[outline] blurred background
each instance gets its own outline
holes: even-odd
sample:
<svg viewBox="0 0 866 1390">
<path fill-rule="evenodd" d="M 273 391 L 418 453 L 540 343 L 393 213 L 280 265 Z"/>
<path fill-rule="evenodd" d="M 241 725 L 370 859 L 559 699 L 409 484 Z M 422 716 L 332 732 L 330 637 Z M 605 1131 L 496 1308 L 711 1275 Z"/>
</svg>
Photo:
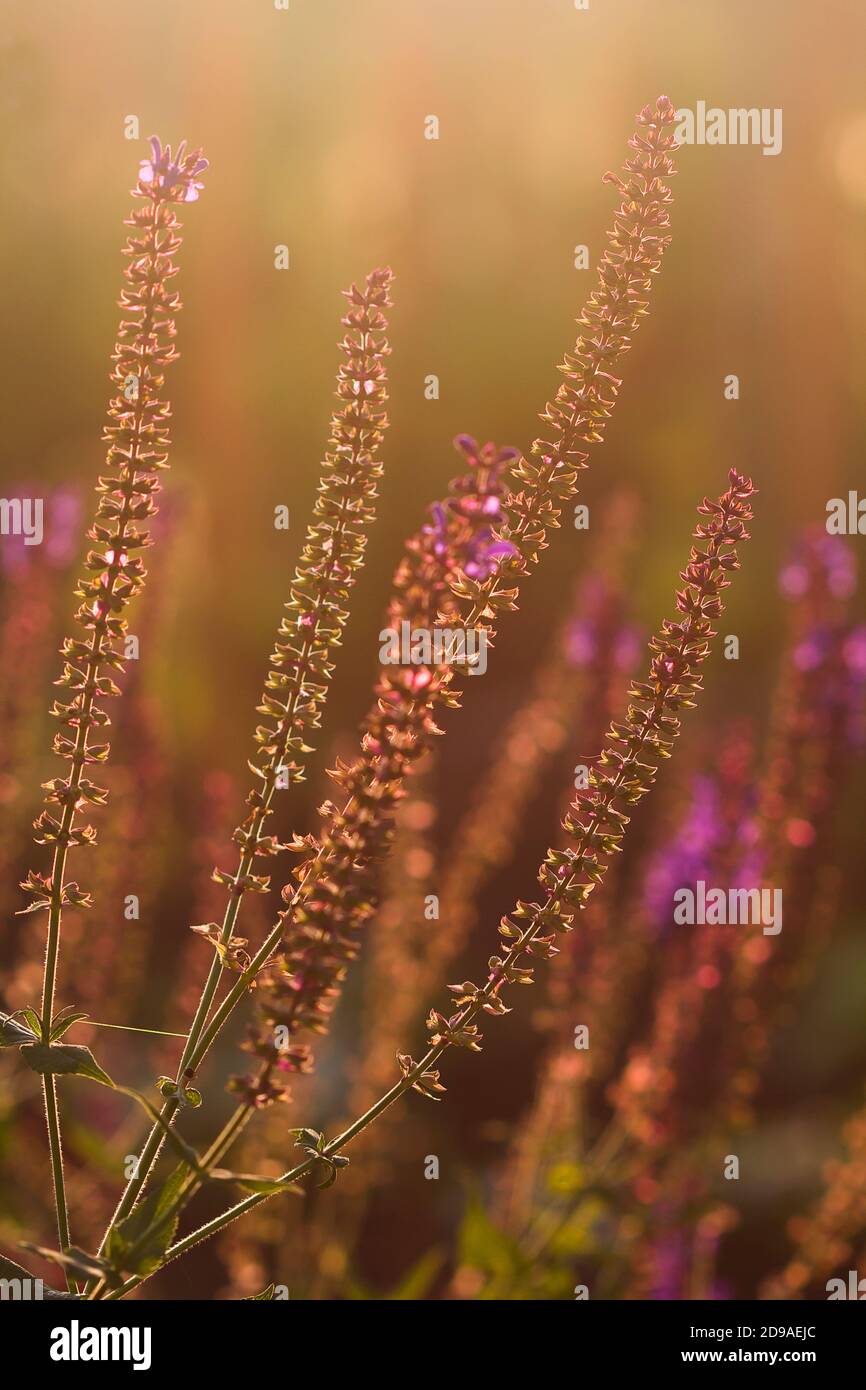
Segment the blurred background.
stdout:
<svg viewBox="0 0 866 1390">
<path fill-rule="evenodd" d="M 40 782 L 54 774 L 47 707 L 57 644 L 73 614 L 72 578 L 98 469 L 129 190 L 151 134 L 202 146 L 210 161 L 201 202 L 184 210 L 178 362 L 167 382 L 175 422 L 160 549 L 132 625 L 142 647 L 120 723 L 100 855 L 75 870 L 98 904 L 65 948 L 60 1002 L 73 1002 L 73 977 L 100 1021 L 184 1031 L 195 976 L 184 926 L 206 920 L 211 864 L 229 865 L 228 834 L 241 815 L 257 698 L 326 445 L 344 289 L 379 264 L 394 268 L 390 415 L 381 503 L 311 778 L 280 811 L 278 831 L 315 829 L 326 765 L 352 748 L 377 669 L 378 631 L 403 541 L 458 469 L 450 440 L 460 431 L 528 451 L 601 255 L 616 199 L 600 176 L 622 165 L 636 112 L 663 91 L 679 106 L 783 108 L 783 152 L 766 158 L 756 146 L 689 146 L 678 153 L 670 245 L 648 317 L 624 363 L 621 401 L 581 483 L 591 527 L 560 531 L 442 745 L 403 828 L 410 866 L 390 884 L 409 941 L 427 931 L 411 893 L 440 891 L 469 795 L 516 754 L 508 739 L 567 623 L 573 585 L 600 568 L 617 592 L 617 623 L 637 641 L 668 615 L 699 500 L 722 491 L 733 464 L 759 486 L 753 535 L 721 629 L 740 637 L 739 661 L 714 656 L 666 796 L 637 819 L 635 856 L 681 821 L 700 775 L 727 786 L 721 751 L 729 726 L 765 759 L 786 668 L 812 617 L 791 618 L 798 583 L 778 583 L 827 508 L 862 479 L 866 281 L 866 12 L 853 0 L 794 5 L 781 0 L 595 0 L 582 12 L 570 0 L 292 1 L 286 13 L 269 2 L 85 1 L 73 7 L 15 7 L 0 38 L 0 174 L 4 190 L 0 314 L 7 328 L 0 385 L 4 431 L 3 495 L 46 495 L 56 546 L 4 574 L 3 936 L 0 951 L 7 1008 L 37 996 L 41 942 L 13 887 L 26 867 L 45 867 L 27 840 Z M 414 1270 L 418 1296 L 484 1296 L 501 1251 L 502 1189 L 550 1042 L 541 998 L 491 1028 L 483 1057 L 455 1059 L 440 1108 L 411 1097 L 412 1121 L 388 1131 L 389 1166 L 380 1171 L 375 1130 L 357 1154 L 364 1213 L 342 1224 L 316 1197 L 299 1212 L 272 1201 L 259 1224 L 163 1275 L 162 1296 L 241 1297 L 275 1278 L 298 1296 L 387 1296 Z M 821 1163 L 839 1150 L 839 1125 L 862 1101 L 866 980 L 858 736 L 848 727 L 821 790 L 823 869 L 838 876 L 827 940 L 769 1064 L 726 1245 L 716 1294 L 751 1297 L 787 1256 L 786 1220 L 821 1193 Z M 495 873 L 479 886 L 479 925 L 461 943 L 469 961 L 486 958 L 499 915 L 531 887 L 577 762 L 596 752 L 600 731 L 590 721 L 529 742 L 539 775 Z M 4 1055 L 0 1079 L 1 1232 L 8 1245 L 36 1224 L 47 1241 L 51 1228 L 39 1105 Z M 314 1080 L 299 1086 L 293 1111 L 266 1118 L 266 1159 L 285 1167 L 287 1123 L 338 1124 L 376 1017 L 375 981 L 357 972 Z M 113 1096 L 78 1096 L 66 1139 L 80 1227 L 96 1229 L 113 1204 L 122 1156 L 136 1150 L 140 1122 Z M 172 1049 L 82 1028 L 108 1070 L 142 1087 L 176 1058 Z M 550 1285 L 509 1272 L 501 1297 L 568 1297 L 582 1254 L 569 1247 Z M 853 580 L 830 581 L 833 631 L 856 634 L 865 614 Z M 234 1034 L 214 1056 L 202 1085 L 217 1110 L 222 1075 L 243 1065 Z M 402 1045 L 418 1047 L 425 1011 L 464 967 L 449 962 Z M 623 1247 L 631 1227 L 594 1236 L 603 1250 Z M 863 565 L 857 535 L 831 567 Z M 141 896 L 140 921 L 123 920 L 125 894 Z M 277 505 L 290 507 L 290 530 L 273 529 Z M 440 1156 L 439 1181 L 422 1176 L 428 1154 Z M 590 269 L 575 270 L 575 246 L 588 246 Z M 739 377 L 739 400 L 724 399 L 727 375 Z M 275 269 L 276 246 L 289 247 L 290 269 Z M 439 118 L 439 139 L 424 139 L 427 116 Z M 424 397 L 429 375 L 439 377 L 439 399 Z M 625 694 L 625 660 L 612 689 Z M 636 886 L 650 861 L 629 868 Z"/>
</svg>

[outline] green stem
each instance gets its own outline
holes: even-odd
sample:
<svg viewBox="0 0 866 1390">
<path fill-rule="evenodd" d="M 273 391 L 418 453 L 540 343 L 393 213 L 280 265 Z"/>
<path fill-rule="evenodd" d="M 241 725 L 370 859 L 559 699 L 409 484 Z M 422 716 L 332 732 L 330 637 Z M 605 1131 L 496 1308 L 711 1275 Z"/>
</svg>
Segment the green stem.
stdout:
<svg viewBox="0 0 866 1390">
<path fill-rule="evenodd" d="M 155 1122 L 136 1164 L 134 1177 L 130 1180 L 116 1208 L 98 1249 L 98 1254 L 102 1256 L 112 1230 L 130 1214 L 143 1184 L 143 1179 L 138 1182 L 138 1175 L 143 1168 L 146 1174 L 152 1167 L 161 1148 L 164 1138 L 164 1129 L 162 1125 Z M 160 1118 L 166 1124 L 172 1123 L 180 1106 L 177 1100 L 167 1099 L 160 1110 Z M 88 1285 L 90 1297 L 99 1297 L 104 1285 L 102 1281 L 94 1280 Z"/>
<path fill-rule="evenodd" d="M 246 968 L 237 978 L 208 1023 L 204 1022 L 207 1012 L 200 1005 L 184 1051 L 181 1070 L 194 1075 L 206 1054 L 259 972 L 277 949 L 284 934 L 286 914 L 282 914 Z M 155 1126 L 146 1145 L 135 1177 L 130 1183 L 110 1226 L 109 1231 L 133 1206 L 160 1149 L 163 1137 L 162 1131 Z M 345 1143 L 374 1119 L 407 1088 L 399 1083 L 363 1116 L 359 1128 L 350 1127 L 340 1139 Z M 506 580 L 497 574 L 492 580 L 490 592 L 482 602 L 476 601 L 464 625 L 468 627 L 479 623 L 490 598 Z M 518 521 L 515 533 L 520 534 L 528 528 L 533 515 L 531 505 Z M 233 1220 L 251 1207 L 247 1203 L 241 1203 L 231 1210 L 236 1214 L 227 1218 Z M 418 1073 L 440 1054 L 433 1048 L 419 1067 Z M 304 884 L 300 884 L 294 894 L 287 913 L 297 905 Z M 208 987 L 215 968 L 218 980 L 220 967 L 215 961 L 208 979 Z M 146 1153 L 148 1160 L 147 1172 L 142 1173 Z M 549 464 L 549 473 L 551 478 L 556 465 Z M 202 1240 L 212 1232 L 203 1228 Z M 134 1285 L 127 1282 L 119 1293 Z M 172 1258 L 184 1251 L 177 1247 Z M 350 808 L 354 799 L 350 799 L 344 812 Z M 109 1236 L 107 1230 L 101 1250 Z M 258 1199 L 250 1199 L 255 1206 Z M 323 850 L 320 845 L 318 859 Z M 201 1029 L 197 1030 L 197 1024 L 202 1024 Z M 211 1002 L 215 989 L 210 994 Z"/>
<path fill-rule="evenodd" d="M 169 1211 L 161 1213 L 159 1224 L 163 1224 L 168 1216 L 182 1211 L 202 1187 L 205 1180 L 203 1173 L 216 1166 L 228 1151 L 252 1114 L 248 1107 L 238 1107 L 201 1159 L 199 1173 L 191 1172 Z M 87 1297 L 92 1300 L 100 1300 L 106 1297 L 108 1287 L 103 1280 L 91 1284 Z M 137 1279 L 124 1284 L 124 1290 L 134 1287 L 141 1280 Z M 149 1233 L 145 1231 L 144 1240 Z"/>
<path fill-rule="evenodd" d="M 78 799 L 71 795 L 65 802 L 52 862 L 50 901 L 42 996 L 42 1042 L 48 1046 L 53 1013 L 58 969 L 64 881 L 70 839 Z M 88 755 L 89 717 L 92 713 L 101 663 L 100 649 L 110 607 L 93 626 L 81 701 L 81 711 L 71 756 L 72 765 L 67 784 L 72 791 L 78 791 Z M 44 1074 L 43 1087 L 59 1237 L 62 1249 L 67 1249 L 70 1242 L 55 1077 L 51 1074 Z M 132 520 L 132 502 L 125 490 L 112 543 L 116 557 L 107 569 L 106 595 L 112 596 L 121 569 L 119 559 L 124 547 L 127 527 Z M 134 481 L 144 423 L 145 384 L 142 378 L 129 455 L 120 472 L 121 485 Z M 152 285 L 140 332 L 141 342 L 148 343 L 154 318 L 154 290 Z M 155 263 L 158 213 L 154 202 L 152 220 L 148 230 L 152 255 Z M 67 1275 L 67 1282 L 74 1291 L 75 1286 Z"/>
<path fill-rule="evenodd" d="M 277 921 L 246 969 L 239 975 L 204 1030 L 196 1047 L 189 1050 L 187 1064 L 191 1070 L 196 1071 L 210 1047 L 259 972 L 277 949 L 285 930 L 285 918 L 296 908 L 304 883 L 295 890 L 286 914 Z M 491 596 L 496 594 L 500 585 L 505 582 L 500 576 L 496 576 L 484 601 L 475 604 L 463 625 L 468 628 L 478 623 Z M 529 524 L 526 518 L 521 518 L 513 534 L 521 535 Z M 354 798 L 350 798 L 341 812 L 344 817 L 351 809 Z M 321 859 L 321 846 L 317 858 Z"/>
<path fill-rule="evenodd" d="M 321 1157 L 326 1158 L 335 1155 L 370 1124 L 411 1086 L 416 1078 L 444 1051 L 448 1044 L 444 1042 L 429 1051 L 425 1058 L 340 1135 L 323 1149 Z M 275 1194 L 252 1194 L 179 1241 L 167 1251 L 161 1268 L 225 1227 Z M 285 1173 L 278 1181 L 286 1183 L 298 1181 L 312 1171 L 319 1159 L 311 1158 Z M 145 1281 L 137 1276 L 124 1282 L 122 1286 L 106 1295 L 107 1300 L 116 1300 Z"/>
<path fill-rule="evenodd" d="M 70 1235 L 63 1165 L 55 1078 L 53 1074 L 43 1074 L 43 1090 L 52 1173 L 59 1243 L 62 1251 L 68 1251 L 70 1244 Z M 78 1293 L 72 1274 L 66 1270 L 66 1281 L 69 1292 Z"/>
<path fill-rule="evenodd" d="M 422 1059 L 343 1132 L 323 1149 L 322 1158 L 334 1156 L 406 1092 L 423 1073 L 431 1068 L 452 1043 L 443 1038 L 431 1047 Z M 508 968 L 515 965 L 533 939 L 544 929 L 543 915 L 539 912 L 509 949 L 496 976 L 489 979 L 474 999 L 461 1010 L 454 1024 L 455 1030 L 463 1029 L 475 1018 L 500 989 Z M 211 1237 L 274 1194 L 251 1194 L 169 1248 L 161 1267 L 182 1255 L 199 1243 Z M 610 800 L 627 776 L 647 737 L 647 723 L 630 756 L 611 781 Z M 311 1159 L 282 1175 L 280 1182 L 296 1182 L 314 1169 L 317 1159 Z M 109 1299 L 118 1298 L 144 1281 L 136 1276 L 108 1295 Z M 575 858 L 580 859 L 592 832 L 585 833 Z M 244 988 L 242 975 L 234 989 Z M 219 1009 L 212 1020 L 212 1028 L 219 1016 Z M 689 637 L 684 635 L 682 641 L 683 648 Z M 260 954 L 267 948 L 267 941 L 260 950 Z M 656 703 L 664 698 L 660 691 Z M 229 994 L 221 1007 L 229 1003 Z M 254 967 L 253 961 L 245 975 Z"/>
<path fill-rule="evenodd" d="M 446 1038 L 430 1048 L 424 1058 L 339 1136 L 323 1149 L 323 1158 L 335 1155 L 410 1088 L 422 1073 L 430 1069 L 451 1044 Z M 544 930 L 543 913 L 539 912 L 505 954 L 500 969 L 459 1013 L 453 1024 L 454 1031 L 465 1029 L 498 992 L 510 966 L 515 966 L 534 938 Z M 252 1194 L 183 1239 L 167 1251 L 164 1263 L 171 1261 L 227 1226 L 274 1194 Z M 643 724 L 635 744 L 609 784 L 607 802 L 611 804 L 637 761 L 657 717 L 664 708 L 666 690 L 658 685 L 651 714 Z M 312 1159 L 283 1175 L 281 1181 L 294 1182 L 309 1173 L 317 1161 Z M 584 831 L 574 858 L 580 862 L 592 836 L 592 828 Z M 691 638 L 692 622 L 686 621 L 678 649 L 683 654 Z M 562 894 L 576 877 L 572 873 L 558 891 Z M 243 988 L 242 976 L 234 989 Z M 219 1009 L 211 1024 L 217 1023 Z M 124 1284 L 118 1295 L 127 1290 Z"/>
<path fill-rule="evenodd" d="M 285 705 L 278 728 L 283 737 L 273 752 L 263 774 L 268 784 L 262 803 L 257 809 L 249 834 L 254 847 L 241 854 L 234 882 L 236 886 L 252 872 L 257 855 L 257 844 L 269 813 L 276 790 L 276 778 L 287 752 L 289 741 L 295 731 L 299 705 L 305 690 L 303 672 L 314 645 L 314 637 L 305 635 L 298 660 L 298 680 Z M 221 1022 L 215 1031 L 209 1030 L 203 1048 L 200 1041 L 218 989 L 223 967 L 219 954 L 215 952 L 186 1041 L 178 1068 L 176 1080 L 179 1089 L 194 1075 L 212 1040 L 248 986 L 231 992 L 232 1003 L 228 1010 L 220 1014 Z M 165 1137 L 163 1128 L 155 1123 L 145 1144 L 134 1176 L 129 1182 L 101 1243 L 102 1251 L 113 1227 L 132 1210 L 147 1181 L 161 1149 Z M 319 602 L 323 603 L 332 575 L 342 559 L 340 540 L 345 538 L 347 523 L 354 519 L 347 513 L 341 517 L 334 531 L 330 561 L 320 580 Z M 221 946 L 231 942 L 239 914 L 243 893 L 243 888 L 231 892 L 225 911 L 219 939 Z M 244 977 L 250 984 L 261 966 L 269 957 L 282 935 L 282 925 L 279 919 L 268 940 L 267 951 L 257 953 L 255 970 L 245 972 Z M 176 1114 L 176 1107 L 167 1118 L 164 1106 L 162 1114 L 172 1124 Z"/>
</svg>

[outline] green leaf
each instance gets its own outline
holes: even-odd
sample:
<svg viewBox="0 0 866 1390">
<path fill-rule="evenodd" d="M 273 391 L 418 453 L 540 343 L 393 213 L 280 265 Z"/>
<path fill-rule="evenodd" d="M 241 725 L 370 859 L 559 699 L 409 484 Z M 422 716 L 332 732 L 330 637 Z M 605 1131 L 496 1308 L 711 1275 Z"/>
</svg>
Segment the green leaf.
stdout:
<svg viewBox="0 0 866 1390">
<path fill-rule="evenodd" d="M 91 1255 L 74 1246 L 69 1248 L 64 1252 L 22 1242 L 22 1248 L 53 1262 L 68 1270 L 75 1276 L 87 1279 L 104 1279 L 115 1287 L 119 1281 L 114 1271 L 108 1262 L 100 1257 Z"/>
<path fill-rule="evenodd" d="M 7 1014 L 0 1014 L 0 1047 L 7 1047 L 18 1046 L 35 1042 L 37 1035 L 27 1027 L 17 1022 Z"/>
<path fill-rule="evenodd" d="M 460 1263 L 486 1273 L 496 1279 L 512 1280 L 523 1270 L 524 1260 L 519 1246 L 493 1224 L 480 1202 L 475 1199 L 467 1208 L 459 1238 L 459 1257 Z"/>
<path fill-rule="evenodd" d="M 158 1269 L 177 1229 L 179 1213 L 172 1209 L 190 1172 L 189 1164 L 181 1163 L 171 1174 L 161 1189 L 154 1190 L 133 1210 L 131 1214 L 111 1230 L 106 1246 L 106 1257 L 115 1269 L 134 1275 L 144 1277 Z"/>
<path fill-rule="evenodd" d="M 30 1006 L 23 1008 L 20 1012 L 28 1027 L 32 1029 L 37 1038 L 41 1038 L 42 1034 L 42 1026 L 40 1017 L 34 1009 Z"/>
<path fill-rule="evenodd" d="M 320 1172 L 324 1168 L 322 1179 L 316 1186 L 320 1188 L 330 1188 L 335 1182 L 338 1169 L 347 1166 L 351 1160 L 341 1155 L 331 1155 L 325 1152 L 327 1147 L 324 1134 L 308 1128 L 293 1128 L 288 1131 L 290 1135 L 298 1136 L 294 1144 L 315 1161 Z"/>
<path fill-rule="evenodd" d="M 296 1147 L 320 1153 L 324 1146 L 324 1134 L 309 1128 L 292 1128 L 287 1131 L 291 1135 L 298 1136 L 296 1140 Z"/>
<path fill-rule="evenodd" d="M 417 1301 L 425 1299 L 444 1264 L 444 1256 L 441 1251 L 434 1249 L 425 1253 L 409 1270 L 403 1278 L 387 1297 L 388 1301 Z"/>
<path fill-rule="evenodd" d="M 54 1042 L 61 1038 L 70 1027 L 77 1022 L 87 1019 L 89 1015 L 85 1012 L 78 1012 L 73 1010 L 62 1010 L 52 1021 L 50 1032 L 50 1041 Z"/>
<path fill-rule="evenodd" d="M 0 1255 L 0 1278 L 7 1279 L 27 1280 L 31 1283 L 35 1282 L 34 1276 L 27 1270 L 5 1256 Z M 42 1285 L 40 1297 L 44 1300 L 57 1299 L 73 1299 L 77 1296 L 68 1292 L 57 1290 L 39 1281 Z"/>
<path fill-rule="evenodd" d="M 256 1295 L 250 1296 L 241 1301 L 272 1301 L 275 1296 L 275 1285 L 271 1282 L 263 1291 Z"/>
<path fill-rule="evenodd" d="M 31 1043 L 21 1047 L 21 1054 L 28 1066 L 36 1072 L 43 1074 L 78 1075 L 98 1082 L 114 1089 L 114 1083 L 98 1064 L 89 1048 L 81 1045 Z"/>
</svg>

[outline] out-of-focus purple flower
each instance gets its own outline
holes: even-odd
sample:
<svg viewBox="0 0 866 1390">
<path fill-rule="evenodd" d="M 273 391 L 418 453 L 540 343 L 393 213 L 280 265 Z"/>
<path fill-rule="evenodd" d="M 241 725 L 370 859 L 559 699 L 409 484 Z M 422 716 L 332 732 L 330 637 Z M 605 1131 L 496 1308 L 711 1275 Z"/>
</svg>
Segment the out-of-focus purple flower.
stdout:
<svg viewBox="0 0 866 1390">
<path fill-rule="evenodd" d="M 832 648 L 832 635 L 826 627 L 816 627 L 806 634 L 794 649 L 793 656 L 794 665 L 802 672 L 811 672 L 822 666 L 831 654 Z"/>
<path fill-rule="evenodd" d="M 768 870 L 768 858 L 767 847 L 763 838 L 761 822 L 757 813 L 758 789 L 753 785 L 748 796 L 748 805 L 737 826 L 735 840 L 739 853 L 739 859 L 730 876 L 730 886 L 739 889 L 751 889 L 763 886 Z"/>
<path fill-rule="evenodd" d="M 0 537 L 0 570 L 10 579 L 18 578 L 29 573 L 37 558 L 36 554 L 42 547 L 25 545 L 25 536 L 12 530 Z M 30 486 L 26 485 L 11 487 L 7 485 L 5 496 L 10 497 L 32 497 L 36 494 Z"/>
<path fill-rule="evenodd" d="M 566 636 L 566 656 L 570 664 L 578 668 L 588 665 L 594 658 L 597 648 L 597 633 L 595 624 L 585 619 L 579 619 L 570 624 Z"/>
<path fill-rule="evenodd" d="M 841 537 L 823 534 L 816 543 L 816 549 L 824 568 L 828 590 L 836 599 L 845 599 L 852 595 L 856 587 L 857 578 L 856 563 L 850 547 Z"/>
<path fill-rule="evenodd" d="M 58 488 L 49 498 L 47 508 L 47 522 L 45 544 L 46 557 L 52 566 L 62 570 L 76 557 L 81 526 L 82 498 L 78 492 L 67 488 Z"/>
<path fill-rule="evenodd" d="M 639 629 L 622 618 L 622 594 L 605 575 L 589 574 L 581 580 L 577 597 L 577 610 L 581 615 L 568 624 L 563 638 L 563 652 L 566 662 L 575 670 L 585 669 L 597 661 L 606 670 L 625 672 L 632 671 L 643 650 L 644 642 Z"/>
<path fill-rule="evenodd" d="M 614 643 L 613 658 L 614 664 L 617 670 L 625 673 L 632 671 L 636 666 L 644 647 L 643 637 L 639 629 L 634 625 L 626 624 L 618 632 Z"/>
<path fill-rule="evenodd" d="M 25 535 L 12 533 L 3 537 L 0 547 L 0 569 L 10 578 L 19 578 L 31 573 L 34 566 L 46 565 L 58 570 L 66 568 L 77 555 L 82 505 L 80 495 L 70 488 L 57 488 L 44 496 L 44 484 L 36 484 L 31 481 L 10 489 L 8 495 L 24 498 L 42 497 L 43 511 L 43 536 L 40 545 L 25 544 Z"/>
<path fill-rule="evenodd" d="M 793 601 L 807 597 L 817 597 L 823 589 L 831 598 L 843 600 L 853 595 L 857 580 L 856 563 L 850 547 L 842 537 L 827 535 L 824 531 L 809 531 L 805 533 L 792 559 L 781 569 L 778 586 L 785 597 Z"/>
<path fill-rule="evenodd" d="M 649 1298 L 654 1301 L 674 1301 L 681 1297 L 687 1264 L 687 1253 L 684 1235 L 678 1231 L 658 1237 L 653 1247 L 653 1259 Z"/>
<path fill-rule="evenodd" d="M 779 578 L 779 587 L 785 597 L 792 600 L 804 596 L 809 586 L 809 573 L 808 568 L 803 562 L 790 562 L 781 570 Z"/>
<path fill-rule="evenodd" d="M 712 777 L 701 775 L 693 779 L 690 805 L 670 845 L 656 853 L 649 866 L 644 883 L 644 902 L 659 929 L 665 930 L 672 923 L 673 895 L 677 889 L 695 886 L 699 878 L 706 877 L 712 860 L 712 854 L 720 839 L 723 828 L 719 805 L 719 791 Z"/>
<path fill-rule="evenodd" d="M 859 625 L 853 629 L 845 641 L 843 648 L 843 658 L 852 677 L 858 681 L 866 681 L 866 625 Z"/>
</svg>

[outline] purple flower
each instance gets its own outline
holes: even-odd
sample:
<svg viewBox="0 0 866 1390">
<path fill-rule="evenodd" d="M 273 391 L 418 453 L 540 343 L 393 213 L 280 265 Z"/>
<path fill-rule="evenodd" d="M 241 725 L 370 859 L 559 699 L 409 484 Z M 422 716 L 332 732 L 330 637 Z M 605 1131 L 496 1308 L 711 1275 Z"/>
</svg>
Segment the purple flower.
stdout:
<svg viewBox="0 0 866 1390">
<path fill-rule="evenodd" d="M 643 635 L 639 628 L 630 624 L 625 624 L 618 633 L 615 640 L 613 658 L 616 669 L 623 672 L 631 672 L 637 664 L 644 645 Z"/>
<path fill-rule="evenodd" d="M 808 530 L 797 549 L 796 555 L 780 570 L 779 585 L 782 595 L 791 600 L 796 600 L 825 591 L 830 597 L 841 600 L 849 598 L 856 589 L 856 565 L 850 548 L 842 538 Z"/>
<path fill-rule="evenodd" d="M 656 1301 L 673 1301 L 682 1296 L 683 1284 L 687 1266 L 687 1254 L 684 1235 L 680 1232 L 671 1232 L 658 1236 L 653 1248 L 653 1264 L 649 1294 L 649 1298 Z"/>
<path fill-rule="evenodd" d="M 856 682 L 866 680 L 866 625 L 860 625 L 852 629 L 845 642 L 843 649 L 843 657 L 848 670 Z"/>
<path fill-rule="evenodd" d="M 719 809 L 719 792 L 713 777 L 699 776 L 693 779 L 691 801 L 681 824 L 669 846 L 655 854 L 647 872 L 644 885 L 644 899 L 648 910 L 659 929 L 664 930 L 671 924 L 673 896 L 677 889 L 696 885 L 697 880 L 706 875 L 722 833 L 722 822 Z"/>
<path fill-rule="evenodd" d="M 793 653 L 793 661 L 798 670 L 805 672 L 812 672 L 826 662 L 832 651 L 832 635 L 825 627 L 819 627 L 812 628 L 797 645 Z"/>
<path fill-rule="evenodd" d="M 496 571 L 501 560 L 518 555 L 517 547 L 510 541 L 493 538 L 493 532 L 488 528 L 483 528 L 466 543 L 462 567 L 469 578 L 484 580 Z"/>
<path fill-rule="evenodd" d="M 566 653 L 567 659 L 572 666 L 578 668 L 588 665 L 595 655 L 597 646 L 597 635 L 595 625 L 591 622 L 584 619 L 578 619 L 569 626 L 566 636 Z"/>
<path fill-rule="evenodd" d="M 45 548 L 48 561 L 53 566 L 60 569 L 71 563 L 77 554 L 80 519 L 82 511 L 82 498 L 76 491 L 59 487 L 51 496 L 48 503 L 48 523 Z"/>
<path fill-rule="evenodd" d="M 497 537 L 494 530 L 505 522 L 501 501 L 503 486 L 500 476 L 502 466 L 519 456 L 517 449 L 500 449 L 491 442 L 480 447 L 472 436 L 462 435 L 455 438 L 455 445 L 469 463 L 469 471 L 452 482 L 449 495 L 444 501 L 433 504 L 430 509 L 431 521 L 422 527 L 422 534 L 430 539 L 429 549 L 445 568 L 462 571 L 469 578 L 482 582 L 495 573 L 500 562 L 519 554 L 518 547 L 508 540 Z"/>
<path fill-rule="evenodd" d="M 433 519 L 432 524 L 427 524 L 422 527 L 423 534 L 433 537 L 433 543 L 432 548 L 435 555 L 439 558 L 446 556 L 449 546 L 448 520 L 446 510 L 442 503 L 436 502 L 429 509 Z"/>
<path fill-rule="evenodd" d="M 807 566 L 800 561 L 788 563 L 779 574 L 779 586 L 782 593 L 785 597 L 792 600 L 801 597 L 807 592 L 809 585 L 809 574 Z"/>
<path fill-rule="evenodd" d="M 150 137 L 151 157 L 140 164 L 139 183 L 145 193 L 171 201 L 193 202 L 197 200 L 204 185 L 196 177 L 208 167 L 208 161 L 202 157 L 200 149 L 186 155 L 186 141 L 182 141 L 174 156 L 170 145 L 162 147 L 158 137 Z"/>
</svg>

